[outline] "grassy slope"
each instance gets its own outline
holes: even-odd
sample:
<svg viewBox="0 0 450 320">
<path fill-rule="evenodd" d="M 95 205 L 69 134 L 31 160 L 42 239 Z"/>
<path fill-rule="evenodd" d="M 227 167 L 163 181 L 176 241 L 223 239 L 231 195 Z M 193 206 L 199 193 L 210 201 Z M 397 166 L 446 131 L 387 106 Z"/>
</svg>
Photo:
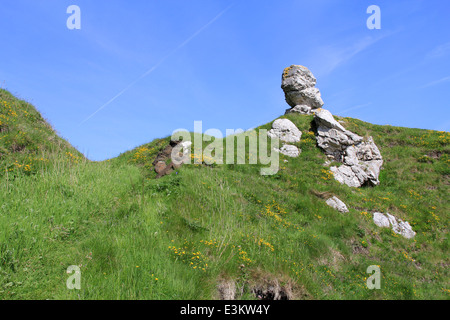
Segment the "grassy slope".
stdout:
<svg viewBox="0 0 450 320">
<path fill-rule="evenodd" d="M 299 145 L 303 152 L 298 159 L 280 160 L 281 170 L 275 176 L 259 176 L 259 165 L 186 165 L 173 174 L 155 181 L 150 163 L 169 139 L 159 139 L 108 161 L 89 162 L 56 135 L 31 106 L 2 90 L 0 94 L 0 162 L 2 169 L 0 191 L 0 299 L 201 299 L 218 298 L 217 284 L 224 281 L 236 281 L 239 299 L 254 299 L 250 289 L 254 283 L 276 281 L 289 288 L 296 299 L 449 299 L 449 247 L 448 232 L 450 133 L 369 124 L 355 119 L 344 118 L 345 127 L 361 135 L 372 135 L 384 156 L 385 162 L 378 187 L 356 189 L 338 184 L 323 165 L 325 157 L 315 145 L 315 136 L 309 133 L 311 116 L 287 115 L 304 134 Z M 375 226 L 371 219 L 371 211 L 389 212 L 410 222 L 417 235 L 412 241 Z M 321 192 L 335 194 L 348 205 L 350 212 L 343 215 L 328 207 L 315 194 Z M 382 268 L 382 290 L 367 290 L 365 282 L 367 266 L 376 264 Z M 81 265 L 83 289 L 70 291 L 65 286 L 68 265 Z"/>
</svg>

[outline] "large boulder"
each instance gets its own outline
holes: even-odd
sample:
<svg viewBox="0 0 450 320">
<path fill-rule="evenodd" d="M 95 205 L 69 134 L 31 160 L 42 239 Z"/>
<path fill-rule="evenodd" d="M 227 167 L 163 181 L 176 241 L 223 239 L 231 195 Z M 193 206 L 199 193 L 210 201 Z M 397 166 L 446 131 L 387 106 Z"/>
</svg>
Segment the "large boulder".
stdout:
<svg viewBox="0 0 450 320">
<path fill-rule="evenodd" d="M 323 108 L 316 111 L 314 120 L 317 134 L 316 138 L 318 145 L 327 155 L 330 159 L 343 163 L 339 167 L 335 166 L 329 168 L 333 173 L 336 180 L 351 187 L 360 187 L 364 185 L 379 185 L 378 177 L 380 172 L 383 161 L 381 154 L 372 137 L 365 140 L 360 136 L 344 128 L 340 123 L 336 121 L 331 113 Z"/>
<path fill-rule="evenodd" d="M 286 113 L 300 111 L 300 113 L 309 114 L 311 113 L 311 109 L 316 109 L 322 107 L 324 104 L 319 89 L 315 88 L 316 83 L 316 79 L 307 67 L 296 65 L 292 65 L 284 70 L 282 77 L 282 83 L 281 87 L 285 94 L 286 101 L 292 108 L 287 110 Z M 296 106 L 305 106 L 311 108 L 310 110 L 305 111 L 306 107 L 300 108 L 296 108 Z"/>
<path fill-rule="evenodd" d="M 326 154 L 332 156 L 337 161 L 342 161 L 345 150 L 350 146 L 357 144 L 363 141 L 363 138 L 345 129 L 341 124 L 337 122 L 329 111 L 324 109 L 319 109 L 315 114 L 314 122 L 315 121 L 317 136 L 317 140 L 318 146 L 324 150 Z"/>
<path fill-rule="evenodd" d="M 272 125 L 272 129 L 268 131 L 268 136 L 272 138 L 277 138 L 281 141 L 291 143 L 300 141 L 302 133 L 290 120 L 286 119 L 276 119 Z"/>
</svg>

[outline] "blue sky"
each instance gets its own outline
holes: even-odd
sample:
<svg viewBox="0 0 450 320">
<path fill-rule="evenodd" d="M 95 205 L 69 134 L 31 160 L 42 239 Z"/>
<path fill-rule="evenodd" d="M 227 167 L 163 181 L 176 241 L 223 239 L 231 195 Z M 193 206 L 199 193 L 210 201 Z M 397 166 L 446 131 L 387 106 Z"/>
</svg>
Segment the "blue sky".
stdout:
<svg viewBox="0 0 450 320">
<path fill-rule="evenodd" d="M 355 117 L 370 123 L 450 131 L 450 2 L 439 0 L 370 0 L 316 0 L 312 1 L 218 0 L 132 0 L 70 0 L 2 0 L 0 11 L 1 48 L 0 53 L 0 84 L 21 98 L 33 103 L 58 132 L 92 160 L 105 160 L 156 138 L 168 136 L 177 128 L 193 130 L 194 120 L 203 120 L 203 129 L 247 129 L 272 121 L 288 108 L 280 87 L 282 70 L 292 64 L 300 64 L 308 67 L 316 77 L 326 108 L 336 115 Z M 69 30 L 66 25 L 68 5 L 77 4 L 81 10 L 81 30 Z M 368 5 L 377 4 L 381 10 L 381 30 L 369 30 L 366 25 Z"/>
</svg>

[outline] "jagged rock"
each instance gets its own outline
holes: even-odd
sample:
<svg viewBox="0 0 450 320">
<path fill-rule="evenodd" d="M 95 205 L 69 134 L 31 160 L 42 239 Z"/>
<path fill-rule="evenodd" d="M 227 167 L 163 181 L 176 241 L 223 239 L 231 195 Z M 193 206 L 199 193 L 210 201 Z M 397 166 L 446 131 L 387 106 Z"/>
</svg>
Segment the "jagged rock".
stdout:
<svg viewBox="0 0 450 320">
<path fill-rule="evenodd" d="M 341 124 L 337 122 L 329 111 L 324 109 L 320 109 L 315 113 L 315 117 L 314 119 L 317 130 L 317 140 L 318 146 L 324 150 L 327 155 L 333 156 L 336 161 L 342 161 L 344 151 L 350 146 L 362 142 L 363 138 L 345 129 Z"/>
<path fill-rule="evenodd" d="M 301 152 L 301 150 L 295 146 L 291 145 L 284 145 L 279 149 L 275 149 L 275 151 L 280 152 L 280 153 L 290 157 L 294 157 L 294 158 L 299 156 Z"/>
<path fill-rule="evenodd" d="M 353 166 L 342 165 L 338 167 L 334 166 L 329 168 L 333 174 L 335 179 L 342 184 L 346 184 L 350 187 L 360 187 L 365 184 L 366 180 L 368 180 L 367 174 L 362 170 L 360 166 L 357 165 Z"/>
<path fill-rule="evenodd" d="M 268 131 L 268 136 L 272 138 L 277 138 L 284 142 L 292 143 L 293 142 L 299 142 L 302 134 L 300 130 L 296 127 L 294 123 L 287 119 L 276 119 L 272 125 L 272 129 Z"/>
<path fill-rule="evenodd" d="M 373 215 L 373 219 L 375 224 L 380 227 L 391 227 L 393 232 L 399 234 L 408 239 L 413 238 L 416 234 L 412 229 L 412 228 L 408 222 L 405 222 L 398 218 L 388 213 L 387 212 L 385 216 L 383 213 L 375 212 Z"/>
<path fill-rule="evenodd" d="M 293 65 L 284 70 L 282 78 L 282 83 L 281 87 L 285 94 L 285 98 L 287 103 L 294 108 L 298 105 L 305 105 L 313 109 L 318 108 L 324 105 L 319 89 L 315 88 L 316 80 L 310 70 L 303 66 Z M 298 107 L 297 110 L 292 110 L 292 112 L 298 112 Z"/>
<path fill-rule="evenodd" d="M 348 209 L 347 207 L 344 202 L 343 202 L 338 198 L 335 196 L 334 196 L 326 200 L 326 204 L 342 213 L 346 213 L 350 211 Z"/>
<path fill-rule="evenodd" d="M 330 169 L 333 173 L 336 180 L 351 187 L 360 187 L 367 184 L 372 185 L 379 185 L 378 177 L 383 163 L 381 153 L 370 136 L 365 142 L 362 137 L 344 128 L 340 123 L 336 121 L 331 113 L 327 110 L 323 109 L 319 109 L 315 114 L 315 123 L 317 135 L 317 143 L 332 160 L 344 163 L 338 167 L 331 167 Z"/>
</svg>

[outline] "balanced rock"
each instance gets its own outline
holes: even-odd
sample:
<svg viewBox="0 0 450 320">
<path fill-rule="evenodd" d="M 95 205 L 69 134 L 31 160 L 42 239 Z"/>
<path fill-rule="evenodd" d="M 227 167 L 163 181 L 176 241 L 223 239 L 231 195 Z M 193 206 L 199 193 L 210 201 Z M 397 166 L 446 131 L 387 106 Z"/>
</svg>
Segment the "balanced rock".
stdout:
<svg viewBox="0 0 450 320">
<path fill-rule="evenodd" d="M 286 119 L 276 119 L 272 125 L 272 129 L 268 131 L 268 136 L 272 138 L 277 138 L 281 141 L 291 143 L 300 141 L 302 133 L 290 120 Z"/>
<path fill-rule="evenodd" d="M 335 196 L 334 196 L 326 200 L 326 204 L 342 213 L 346 213 L 350 211 L 348 209 L 347 207 L 344 202 L 343 202 L 338 198 Z"/>
<path fill-rule="evenodd" d="M 286 113 L 293 112 L 297 112 L 305 114 L 311 114 L 312 110 L 322 107 L 324 104 L 319 89 L 315 88 L 316 83 L 316 79 L 307 67 L 296 65 L 292 65 L 284 70 L 282 77 L 282 83 L 281 87 L 285 94 L 286 101 L 292 108 L 287 110 Z"/>
<path fill-rule="evenodd" d="M 387 228 L 391 227 L 394 233 L 399 234 L 408 239 L 413 238 L 416 234 L 412 229 L 412 228 L 408 222 L 405 222 L 398 218 L 388 213 L 384 214 L 383 213 L 375 212 L 373 215 L 373 219 L 374 223 L 378 226 Z"/>
</svg>

